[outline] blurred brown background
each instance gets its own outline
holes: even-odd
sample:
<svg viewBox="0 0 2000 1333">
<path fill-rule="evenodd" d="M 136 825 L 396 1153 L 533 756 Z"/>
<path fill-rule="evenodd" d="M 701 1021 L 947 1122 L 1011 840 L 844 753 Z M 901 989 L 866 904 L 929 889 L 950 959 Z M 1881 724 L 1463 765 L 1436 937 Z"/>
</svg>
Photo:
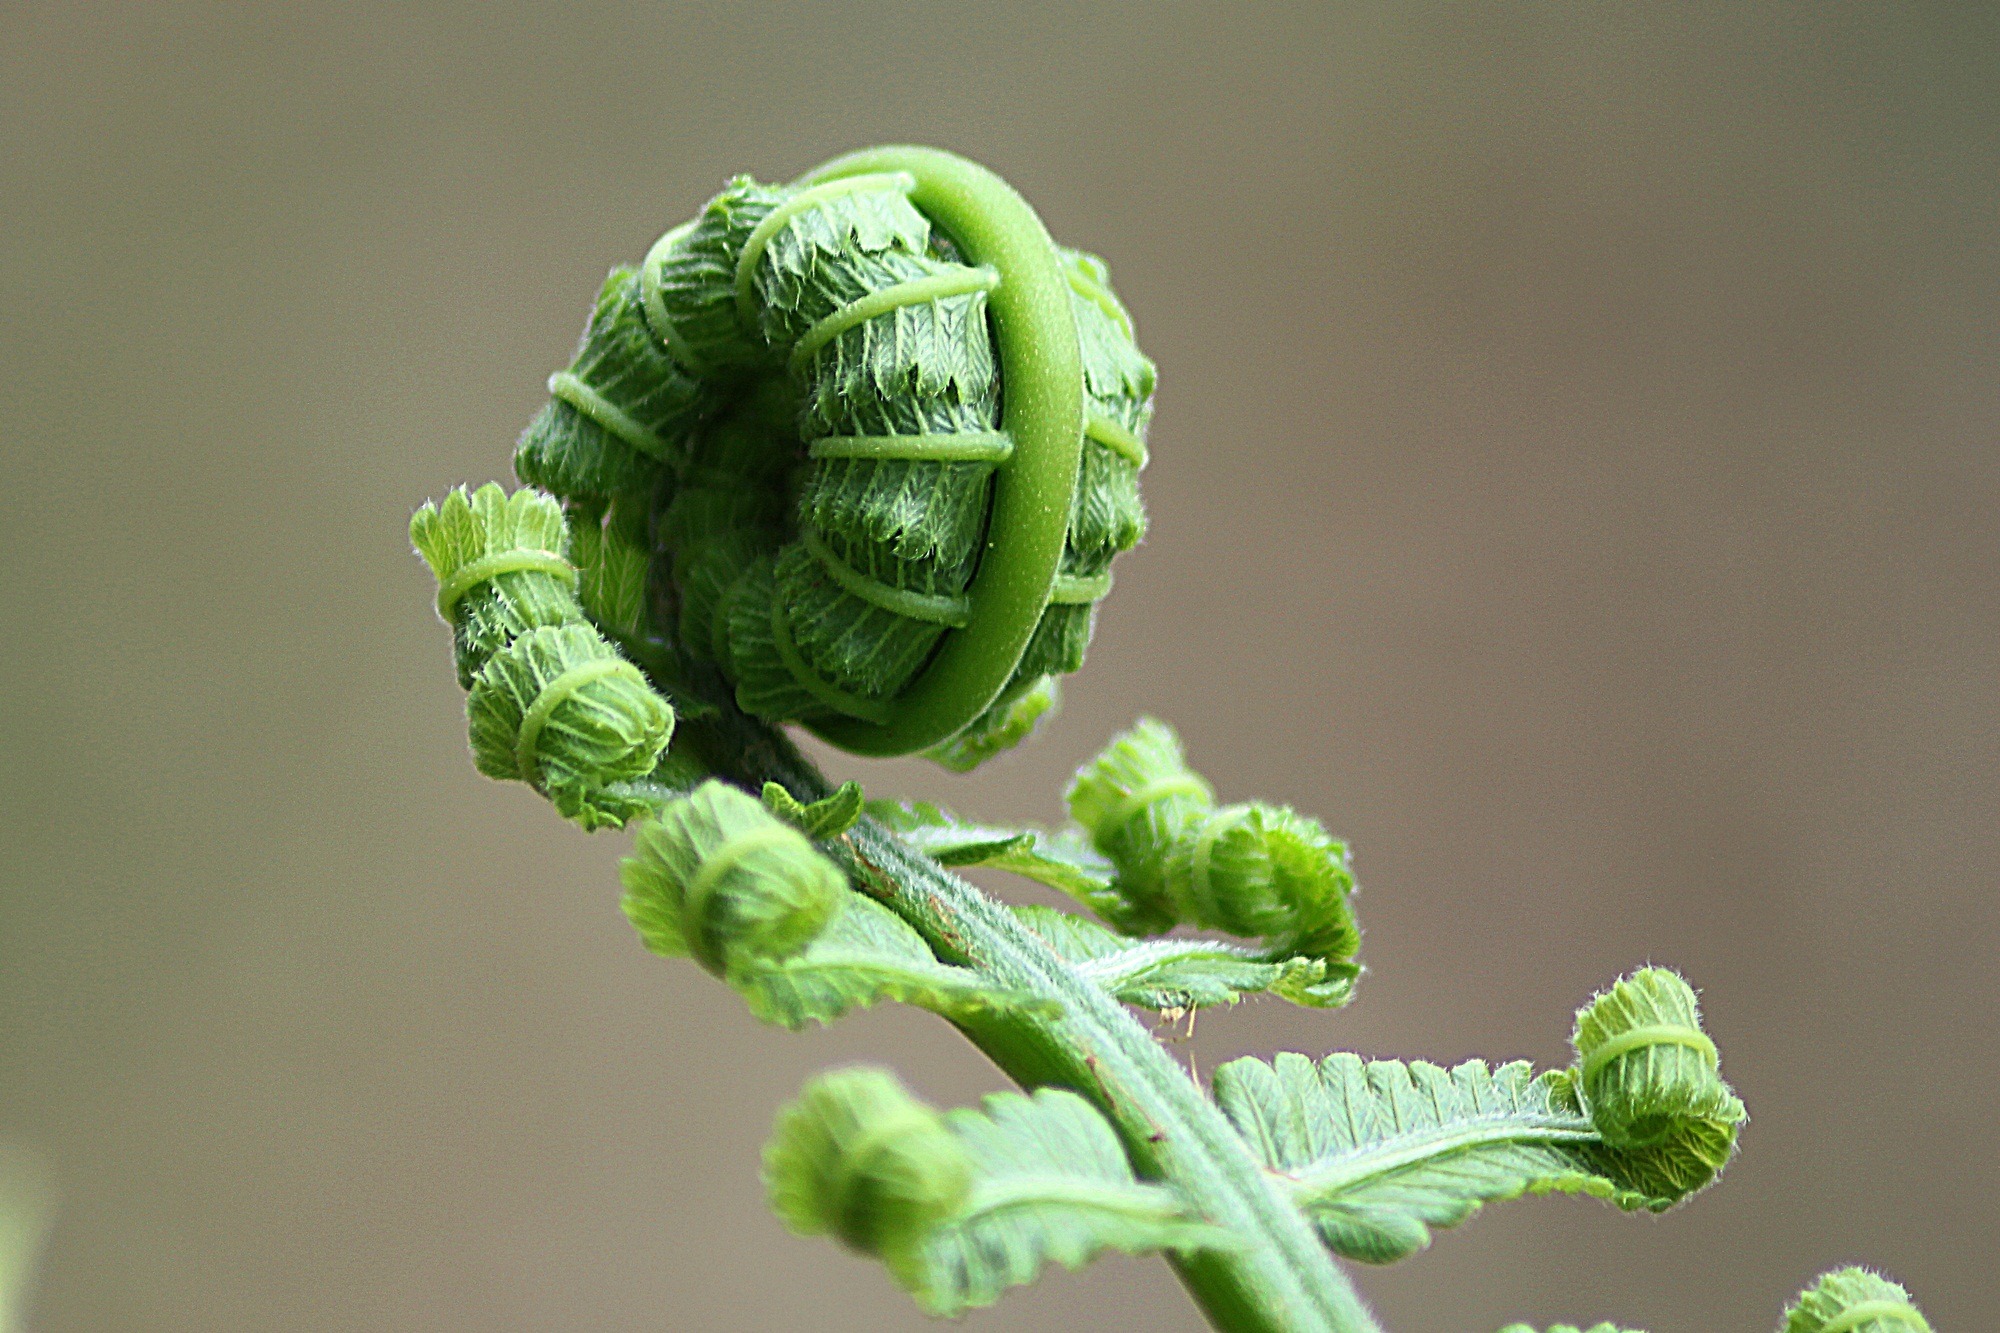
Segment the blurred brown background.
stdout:
<svg viewBox="0 0 2000 1333">
<path fill-rule="evenodd" d="M 0 1135 L 48 1157 L 63 1195 L 32 1321 L 41 1330 L 924 1328 L 876 1266 L 783 1234 L 761 1206 L 755 1158 L 773 1110 L 815 1069 L 885 1058 L 946 1104 L 998 1087 L 999 1076 L 934 1020 L 884 1011 L 799 1037 L 758 1029 L 722 987 L 643 953 L 614 907 L 621 837 L 577 835 L 526 793 L 473 775 L 429 579 L 404 542 L 406 512 L 453 483 L 498 477 L 602 277 L 742 169 L 781 179 L 845 148 L 891 139 L 953 146 L 1008 174 L 1063 237 L 1105 254 L 1162 370 L 1148 545 L 1128 560 L 1060 725 L 977 779 L 837 759 L 834 771 L 998 816 L 1054 818 L 1066 773 L 1142 709 L 1174 719 L 1225 795 L 1297 802 L 1358 845 L 1370 974 L 1353 1008 L 1330 1016 L 1258 1004 L 1201 1021 L 1196 1060 L 1281 1049 L 1562 1060 L 1570 1010 L 1620 971 L 1653 959 L 1694 977 L 1754 1123 L 1722 1187 L 1657 1222 L 1566 1199 L 1501 1206 L 1365 1286 L 1395 1330 L 1492 1330 L 1507 1320 L 1616 1317 L 1656 1331 L 1763 1327 L 1814 1272 L 1862 1259 L 1903 1277 L 1947 1331 L 2000 1322 L 1990 1257 L 2000 1221 L 2000 989 L 1992 969 L 2000 859 L 2000 8 L 1976 5 L 1352 7 L 1043 6 L 105 6 L 69 3 L 0 10 L 0 363 L 6 686 L 0 709 Z M 1196 1329 L 1164 1266 L 1121 1259 L 1047 1281 L 966 1322 L 978 1330 Z"/>
</svg>

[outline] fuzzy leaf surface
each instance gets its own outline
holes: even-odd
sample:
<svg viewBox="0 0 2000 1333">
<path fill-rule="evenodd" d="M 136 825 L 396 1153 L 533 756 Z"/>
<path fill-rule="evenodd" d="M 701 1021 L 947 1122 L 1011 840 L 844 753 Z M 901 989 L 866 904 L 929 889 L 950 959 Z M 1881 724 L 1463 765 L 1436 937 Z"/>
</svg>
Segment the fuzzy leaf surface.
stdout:
<svg viewBox="0 0 2000 1333">
<path fill-rule="evenodd" d="M 986 866 L 1011 872 L 1066 894 L 1095 911 L 1123 904 L 1113 888 L 1116 871 L 1109 859 L 1091 847 L 1080 829 L 1053 831 L 980 824 L 926 802 L 870 801 L 867 812 L 917 849 L 947 867 Z"/>
<path fill-rule="evenodd" d="M 1178 1010 L 1232 1004 L 1246 994 L 1270 993 L 1294 999 L 1323 985 L 1326 968 L 1321 960 L 1295 957 L 1274 960 L 1260 950 L 1236 943 L 1197 938 L 1130 939 L 1094 921 L 1038 905 L 1014 908 L 1029 927 L 1085 976 L 1125 1003 L 1158 1010 Z"/>
<path fill-rule="evenodd" d="M 1659 1181 L 1646 1156 L 1611 1151 L 1578 1104 L 1568 1071 L 1537 1073 L 1524 1061 L 1491 1068 L 1476 1059 L 1449 1069 L 1425 1062 L 1366 1061 L 1352 1054 L 1334 1054 L 1317 1064 L 1289 1052 L 1270 1063 L 1246 1057 L 1217 1068 L 1213 1088 L 1217 1103 L 1267 1167 L 1285 1178 L 1293 1196 L 1335 1253 L 1363 1262 L 1390 1263 L 1427 1247 L 1431 1229 L 1456 1226 L 1489 1202 L 1550 1193 L 1582 1194 L 1607 1200 L 1622 1209 L 1662 1211 L 1679 1199 L 1643 1188 Z"/>
<path fill-rule="evenodd" d="M 932 1232 L 921 1245 L 889 1258 L 891 1269 L 930 1314 L 949 1316 L 994 1303 L 1007 1288 L 1032 1282 L 1051 1261 L 1073 1270 L 1109 1249 L 1129 1254 L 1230 1247 L 1234 1242 L 1228 1232 L 1191 1216 L 1183 1200 L 1169 1188 L 1137 1181 L 1113 1130 L 1101 1114 L 1075 1093 L 1044 1088 L 1031 1095 L 1009 1092 L 987 1096 L 982 1108 L 946 1112 L 946 1123 L 968 1151 L 974 1163 L 974 1184 L 969 1203 L 957 1218 Z"/>
<path fill-rule="evenodd" d="M 1825 1273 L 1786 1309 L 1782 1333 L 1931 1333 L 1931 1326 L 1912 1301 L 1907 1289 L 1882 1275 L 1860 1267 L 1848 1267 Z"/>
<path fill-rule="evenodd" d="M 916 931 L 893 912 L 857 892 L 814 942 L 793 958 L 733 968 L 727 978 L 759 1018 L 797 1031 L 811 1021 L 826 1024 L 852 1010 L 888 1000 L 911 1004 L 950 1018 L 1001 1008 L 1033 1007 L 1040 1002 L 990 984 L 975 972 L 940 962 Z"/>
</svg>

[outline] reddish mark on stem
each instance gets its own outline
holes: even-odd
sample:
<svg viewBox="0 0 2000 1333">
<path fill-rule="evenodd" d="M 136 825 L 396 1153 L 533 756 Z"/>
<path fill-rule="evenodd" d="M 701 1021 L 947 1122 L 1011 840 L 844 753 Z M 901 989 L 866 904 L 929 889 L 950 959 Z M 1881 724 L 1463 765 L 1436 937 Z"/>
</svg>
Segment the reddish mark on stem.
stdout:
<svg viewBox="0 0 2000 1333">
<path fill-rule="evenodd" d="M 933 931 L 962 955 L 965 949 L 963 938 L 948 924 L 954 919 L 952 913 L 943 901 L 933 892 L 927 892 L 926 896 L 935 920 Z"/>
</svg>

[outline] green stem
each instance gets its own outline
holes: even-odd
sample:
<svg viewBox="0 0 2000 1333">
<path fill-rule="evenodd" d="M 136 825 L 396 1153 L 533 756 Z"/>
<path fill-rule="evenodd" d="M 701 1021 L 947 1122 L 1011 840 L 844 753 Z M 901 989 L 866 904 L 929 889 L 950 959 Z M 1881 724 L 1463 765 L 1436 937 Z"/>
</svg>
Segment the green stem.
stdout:
<svg viewBox="0 0 2000 1333">
<path fill-rule="evenodd" d="M 997 983 L 1056 1001 L 1060 1018 L 999 1014 L 962 1024 L 963 1032 L 1023 1087 L 1064 1086 L 1085 1094 L 1112 1117 L 1139 1172 L 1175 1185 L 1202 1215 L 1244 1241 L 1242 1249 L 1193 1255 L 1173 1260 L 1185 1285 L 1216 1328 L 1233 1333 L 1379 1333 L 1379 1327 L 1304 1218 L 1201 1089 L 1124 1008 L 1060 957 L 1010 911 L 866 819 L 845 840 L 855 879 L 911 923 L 945 959 L 976 968 Z M 803 802 L 824 797 L 830 785 L 781 735 L 727 707 L 699 725 L 724 774 L 755 788 L 776 779 Z"/>
<path fill-rule="evenodd" d="M 907 754 L 947 740 L 977 718 L 1007 685 L 1051 596 L 1066 538 L 1083 440 L 1083 366 L 1069 290 L 1052 238 L 1030 206 L 996 174 L 957 155 L 926 148 L 890 147 L 867 150 L 831 161 L 806 178 L 807 185 L 865 174 L 904 173 L 915 180 L 910 202 L 944 229 L 971 263 L 992 267 L 1000 280 L 987 299 L 1003 383 L 1003 429 L 1013 447 L 996 472 L 987 541 L 969 592 L 965 627 L 951 630 L 920 677 L 893 702 L 886 723 L 846 716 L 814 721 L 811 728 L 845 750 L 868 755 Z"/>
</svg>

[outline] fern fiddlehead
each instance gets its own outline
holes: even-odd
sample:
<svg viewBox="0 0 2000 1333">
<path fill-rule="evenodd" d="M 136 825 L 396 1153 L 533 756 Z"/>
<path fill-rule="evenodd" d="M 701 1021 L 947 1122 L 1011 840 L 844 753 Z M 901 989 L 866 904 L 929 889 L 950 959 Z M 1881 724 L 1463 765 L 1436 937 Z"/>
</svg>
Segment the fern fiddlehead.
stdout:
<svg viewBox="0 0 2000 1333">
<path fill-rule="evenodd" d="M 1329 836 L 1317 822 L 1286 807 L 1255 803 L 1216 806 L 1212 787 L 1188 766 L 1178 735 L 1157 720 L 1143 719 L 1078 772 L 1066 795 L 1072 816 L 1116 869 L 1114 880 L 1084 900 L 1127 933 L 1157 934 L 1180 923 L 1266 939 L 1269 956 L 1313 959 L 1321 969 L 1320 980 L 1297 995 L 1302 1001 L 1332 1006 L 1346 1001 L 1359 968 L 1352 961 L 1361 939 L 1349 902 L 1356 889 L 1345 844 Z"/>
<path fill-rule="evenodd" d="M 893 1075 L 884 1070 L 854 1069 L 816 1077 L 781 1115 L 765 1154 L 765 1173 L 775 1213 L 791 1228 L 803 1236 L 831 1232 L 852 1248 L 866 1253 L 899 1257 L 941 1221 L 962 1210 L 972 1190 L 973 1166 L 936 1111 L 912 1098 Z"/>
<path fill-rule="evenodd" d="M 510 497 L 490 483 L 469 497 L 462 489 L 418 511 L 411 522 L 411 538 L 439 580 L 438 612 L 453 625 L 459 679 L 466 689 L 474 763 L 487 776 L 525 781 L 588 829 L 621 824 L 647 806 L 645 800 L 620 793 L 619 786 L 652 772 L 668 744 L 676 717 L 638 667 L 619 652 L 589 619 L 577 594 L 579 574 L 566 557 L 568 536 L 562 512 L 549 497 L 525 490 Z"/>
<path fill-rule="evenodd" d="M 1578 1094 L 1603 1056 L 1596 1034 L 1612 1029 L 1612 1041 L 1646 1030 L 1625 1022 L 1624 998 L 1633 990 L 1672 994 L 1690 1022 L 1689 1039 L 1713 1045 L 1693 1022 L 1693 992 L 1673 973 L 1648 968 L 1625 980 L 1584 1008 L 1578 1026 L 1594 1034 L 1578 1044 L 1579 1065 L 1538 1075 L 1523 1061 L 1490 1069 L 1480 1060 L 1447 1069 L 1426 1062 L 1372 1061 L 1338 1053 L 1317 1064 L 1296 1055 L 1234 1061 L 1216 1070 L 1215 1095 L 1226 1114 L 1288 1186 L 1334 1251 L 1359 1261 L 1381 1263 L 1402 1259 L 1429 1245 L 1431 1229 L 1456 1226 L 1488 1203 L 1534 1194 L 1571 1193 L 1602 1198 L 1625 1210 L 1665 1211 L 1712 1182 L 1733 1153 L 1743 1108 L 1711 1068 L 1699 1096 L 1683 1096 L 1678 1069 L 1640 1058 L 1621 1080 L 1621 1098 L 1590 1101 Z M 1635 1144 L 1630 1133 L 1634 1105 L 1654 1108 L 1644 1144 Z"/>
<path fill-rule="evenodd" d="M 1931 1333 L 1931 1327 L 1901 1285 L 1866 1269 L 1851 1267 L 1826 1272 L 1787 1306 L 1779 1333 Z M 1634 1333 L 1607 1322 L 1594 1326 L 1585 1333 Z M 1537 1333 L 1529 1324 L 1513 1324 L 1499 1333 Z M 1573 1325 L 1551 1325 L 1544 1333 L 1580 1333 Z"/>
<path fill-rule="evenodd" d="M 1381 1263 L 1408 1255 L 1488 1202 L 1570 1191 L 1658 1211 L 1705 1187 L 1730 1159 L 1743 1118 L 1685 981 L 1656 968 L 1627 977 L 1579 1012 L 1569 1070 L 1284 1057 L 1224 1065 L 1207 1093 L 1122 1007 L 1179 1011 L 1262 993 L 1322 1008 L 1344 1003 L 1359 972 L 1349 852 L 1312 818 L 1263 802 L 1221 805 L 1164 725 L 1145 720 L 1080 772 L 1067 795 L 1074 826 L 1056 833 L 975 825 L 927 805 L 864 802 L 854 783 L 835 792 L 775 728 L 794 721 L 859 754 L 923 753 L 962 771 L 1020 740 L 1056 705 L 1056 679 L 1080 666 L 1114 559 L 1144 532 L 1137 485 L 1155 377 L 1098 260 L 1054 245 L 1021 198 L 984 169 L 935 150 L 890 147 L 844 157 L 788 187 L 739 179 L 603 285 L 579 348 L 515 450 L 524 491 L 457 492 L 417 513 L 410 534 L 438 579 L 480 771 L 529 783 L 587 829 L 642 821 L 625 874 L 625 912 L 655 954 L 692 958 L 736 990 L 759 1017 L 794 1029 L 893 999 L 951 1020 L 1032 1094 L 996 1094 L 979 1109 L 933 1112 L 882 1070 L 844 1070 L 815 1081 L 781 1117 L 765 1163 L 774 1208 L 787 1225 L 880 1257 L 926 1309 L 945 1315 L 988 1303 L 1054 1261 L 1073 1267 L 1106 1249 L 1167 1254 L 1216 1327 L 1252 1333 L 1372 1333 L 1374 1322 L 1329 1254 Z M 1848 1269 L 1801 1296 L 1787 1333 L 1926 1330 L 1899 1287 Z M 945 864 L 1005 868 L 1073 895 L 1107 924 L 1046 907 L 1005 908 L 944 869 Z"/>
<path fill-rule="evenodd" d="M 1232 1245 L 1230 1233 L 1200 1221 L 1173 1189 L 1136 1180 L 1110 1126 L 1081 1096 L 1058 1090 L 988 1096 L 981 1110 L 959 1109 L 941 1114 L 911 1097 L 888 1071 L 856 1067 L 819 1076 L 779 1115 L 764 1155 L 764 1174 L 774 1213 L 798 1235 L 834 1234 L 852 1249 L 878 1257 L 929 1312 L 946 1316 L 993 1303 L 1006 1288 L 1033 1280 L 1048 1261 L 1076 1269 L 1103 1250 L 1195 1252 Z"/>
<path fill-rule="evenodd" d="M 1824 1274 L 1787 1308 L 1782 1333 L 1930 1333 L 1930 1326 L 1901 1285 L 1864 1268 L 1848 1267 Z"/>
<path fill-rule="evenodd" d="M 835 161 L 792 187 L 736 180 L 692 221 L 666 233 L 638 266 L 607 278 L 572 366 L 551 379 L 551 400 L 516 448 L 520 476 L 578 505 L 655 494 L 658 545 L 676 600 L 680 646 L 724 669 L 744 710 L 771 720 L 801 722 L 849 750 L 883 755 L 932 748 L 961 768 L 1019 737 L 1048 706 L 1054 678 L 1079 668 L 1114 556 L 1138 542 L 1145 522 L 1136 487 L 1155 377 L 1096 258 L 1056 247 L 1020 196 L 982 168 L 931 149 L 883 149 Z"/>
<path fill-rule="evenodd" d="M 719 976 L 743 959 L 782 959 L 796 954 L 824 932 L 849 898 L 845 876 L 799 832 L 767 811 L 761 802 L 726 784 L 710 781 L 669 804 L 640 830 L 636 854 L 625 865 L 628 913 L 656 953 L 688 953 Z"/>
<path fill-rule="evenodd" d="M 1742 1103 L 1720 1076 L 1716 1046 L 1701 1029 L 1695 993 L 1681 977 L 1666 969 L 1645 968 L 1617 983 L 1578 1012 L 1572 1042 L 1579 1061 L 1572 1081 L 1576 1098 L 1604 1139 L 1604 1158 L 1639 1191 L 1674 1200 L 1707 1185 L 1727 1162 L 1746 1114 Z"/>
</svg>

